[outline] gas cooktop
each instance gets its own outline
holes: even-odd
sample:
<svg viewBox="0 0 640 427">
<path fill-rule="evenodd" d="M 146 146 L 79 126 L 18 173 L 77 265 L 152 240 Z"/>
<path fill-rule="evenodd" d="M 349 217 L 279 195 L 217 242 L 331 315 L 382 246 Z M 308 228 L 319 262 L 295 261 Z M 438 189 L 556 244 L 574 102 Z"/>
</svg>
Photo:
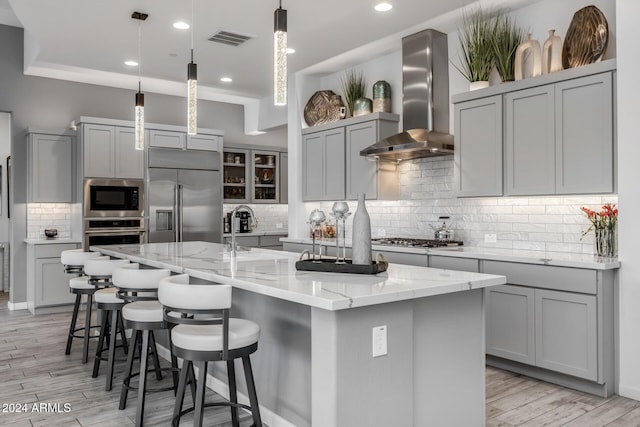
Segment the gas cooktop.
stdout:
<svg viewBox="0 0 640 427">
<path fill-rule="evenodd" d="M 420 247 L 424 248 L 447 247 L 458 247 L 463 245 L 463 241 L 447 240 L 424 239 L 404 238 L 393 237 L 391 238 L 382 238 L 372 239 L 372 243 L 378 245 L 400 247 Z"/>
</svg>

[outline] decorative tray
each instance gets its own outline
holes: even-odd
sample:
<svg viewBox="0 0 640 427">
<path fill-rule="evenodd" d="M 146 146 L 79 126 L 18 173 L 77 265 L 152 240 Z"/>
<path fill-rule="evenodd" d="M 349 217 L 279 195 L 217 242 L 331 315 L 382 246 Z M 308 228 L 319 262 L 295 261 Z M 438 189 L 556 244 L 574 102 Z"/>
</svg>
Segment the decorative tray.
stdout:
<svg viewBox="0 0 640 427">
<path fill-rule="evenodd" d="M 380 255 L 379 255 L 377 260 L 368 265 L 352 264 L 352 260 L 347 259 L 345 264 L 336 264 L 334 258 L 322 258 L 319 263 L 309 259 L 300 260 L 296 262 L 296 270 L 309 271 L 332 272 L 337 273 L 360 274 L 377 274 L 386 271 L 389 263 Z"/>
</svg>

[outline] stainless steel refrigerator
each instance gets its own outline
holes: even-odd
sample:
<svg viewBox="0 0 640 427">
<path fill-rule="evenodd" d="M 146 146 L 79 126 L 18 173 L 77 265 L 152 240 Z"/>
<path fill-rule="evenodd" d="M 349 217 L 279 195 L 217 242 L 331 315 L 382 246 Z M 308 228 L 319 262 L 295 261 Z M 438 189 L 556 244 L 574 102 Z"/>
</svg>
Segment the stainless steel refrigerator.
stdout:
<svg viewBox="0 0 640 427">
<path fill-rule="evenodd" d="M 147 195 L 148 229 L 148 243 L 192 241 L 222 242 L 222 205 L 221 158 L 219 152 L 149 148 L 148 153 Z"/>
</svg>

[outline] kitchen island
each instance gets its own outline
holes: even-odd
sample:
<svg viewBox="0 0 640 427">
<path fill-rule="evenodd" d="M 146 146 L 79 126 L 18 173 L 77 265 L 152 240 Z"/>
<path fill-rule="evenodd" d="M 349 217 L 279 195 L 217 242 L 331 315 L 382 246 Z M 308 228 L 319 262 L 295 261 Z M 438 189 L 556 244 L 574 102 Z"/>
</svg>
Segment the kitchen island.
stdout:
<svg viewBox="0 0 640 427">
<path fill-rule="evenodd" d="M 195 282 L 227 283 L 234 286 L 232 315 L 253 320 L 261 326 L 259 349 L 253 357 L 257 388 L 265 422 L 271 426 L 360 426 L 484 425 L 485 415 L 484 299 L 482 288 L 506 283 L 503 276 L 390 264 L 386 272 L 372 276 L 295 271 L 298 254 L 260 249 L 239 253 L 233 260 L 223 245 L 199 242 L 97 246 L 90 249 L 157 268 L 168 268 L 177 273 L 188 273 Z M 212 371 L 211 385 L 217 391 L 226 396 L 224 370 L 217 368 Z M 380 340 L 374 343 L 372 330 L 385 326 Z"/>
</svg>

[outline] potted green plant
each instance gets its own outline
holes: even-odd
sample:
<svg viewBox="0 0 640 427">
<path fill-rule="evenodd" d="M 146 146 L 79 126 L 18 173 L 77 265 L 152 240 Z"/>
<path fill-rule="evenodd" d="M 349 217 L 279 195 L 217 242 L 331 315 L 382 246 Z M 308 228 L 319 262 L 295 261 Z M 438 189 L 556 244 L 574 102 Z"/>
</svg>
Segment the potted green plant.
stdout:
<svg viewBox="0 0 640 427">
<path fill-rule="evenodd" d="M 495 25 L 495 30 L 491 39 L 491 43 L 493 51 L 494 60 L 496 68 L 503 82 L 514 81 L 514 62 L 517 47 L 521 44 L 524 39 L 524 31 L 516 26 L 514 22 L 508 16 L 504 15 L 496 18 Z"/>
<path fill-rule="evenodd" d="M 365 97 L 366 87 L 366 82 L 362 73 L 356 73 L 354 70 L 346 71 L 344 78 L 341 79 L 341 84 L 347 106 L 349 111 L 349 115 L 353 116 L 355 101 Z"/>
<path fill-rule="evenodd" d="M 496 20 L 492 19 L 490 15 L 484 12 L 480 7 L 471 12 L 463 14 L 463 27 L 458 29 L 461 50 L 460 61 L 460 68 L 455 64 L 452 65 L 469 81 L 471 90 L 487 87 L 490 74 L 494 66 L 494 55 L 492 47 L 492 42 L 493 36 L 496 26 Z"/>
</svg>

